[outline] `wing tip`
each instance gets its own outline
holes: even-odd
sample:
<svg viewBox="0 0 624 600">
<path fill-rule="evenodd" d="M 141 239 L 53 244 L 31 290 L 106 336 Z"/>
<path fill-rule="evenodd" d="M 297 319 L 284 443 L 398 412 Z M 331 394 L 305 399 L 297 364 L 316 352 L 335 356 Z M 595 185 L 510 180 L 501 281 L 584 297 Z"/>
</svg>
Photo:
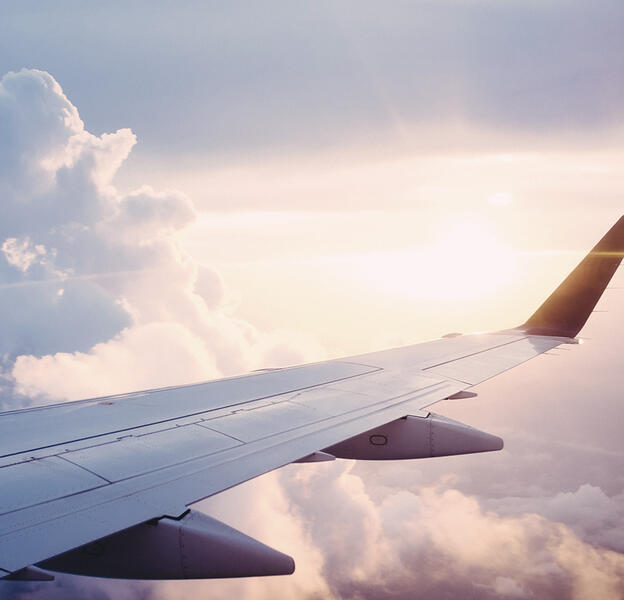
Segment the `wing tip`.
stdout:
<svg viewBox="0 0 624 600">
<path fill-rule="evenodd" d="M 518 328 L 529 334 L 574 338 L 585 324 L 624 256 L 624 215 L 622 215 L 578 265 L 528 320 Z"/>
</svg>

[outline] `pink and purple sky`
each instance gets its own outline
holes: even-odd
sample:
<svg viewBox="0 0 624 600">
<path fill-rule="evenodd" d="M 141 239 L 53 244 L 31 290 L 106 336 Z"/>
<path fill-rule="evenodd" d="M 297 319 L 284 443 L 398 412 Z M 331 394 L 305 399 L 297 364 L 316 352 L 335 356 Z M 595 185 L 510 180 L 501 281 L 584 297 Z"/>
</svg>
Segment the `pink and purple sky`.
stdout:
<svg viewBox="0 0 624 600">
<path fill-rule="evenodd" d="M 421 341 L 450 333 L 494 330 L 520 324 L 624 211 L 624 6 L 617 2 L 438 1 L 432 2 L 131 3 L 26 2 L 0 8 L 0 311 L 0 406 L 7 408 L 207 379 Z M 507 447 L 501 453 L 404 462 L 292 465 L 201 503 L 198 508 L 294 556 L 298 569 L 292 577 L 227 581 L 160 583 L 120 582 L 61 576 L 52 584 L 0 584 L 1 597 L 178 600 L 197 598 L 620 598 L 624 596 L 624 456 L 621 357 L 624 273 L 619 272 L 582 334 L 587 343 L 552 352 L 478 387 L 476 399 L 441 403 L 435 410 L 504 437 Z"/>
</svg>

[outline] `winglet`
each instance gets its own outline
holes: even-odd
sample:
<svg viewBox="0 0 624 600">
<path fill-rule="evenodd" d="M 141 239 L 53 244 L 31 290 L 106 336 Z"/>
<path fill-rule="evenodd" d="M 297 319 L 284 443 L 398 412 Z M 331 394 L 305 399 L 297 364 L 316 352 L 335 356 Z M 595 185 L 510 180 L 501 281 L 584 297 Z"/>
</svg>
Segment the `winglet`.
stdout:
<svg viewBox="0 0 624 600">
<path fill-rule="evenodd" d="M 624 217 L 623 215 L 590 252 L 528 320 L 520 328 L 531 334 L 573 338 L 581 330 L 619 265 L 624 255 Z"/>
</svg>

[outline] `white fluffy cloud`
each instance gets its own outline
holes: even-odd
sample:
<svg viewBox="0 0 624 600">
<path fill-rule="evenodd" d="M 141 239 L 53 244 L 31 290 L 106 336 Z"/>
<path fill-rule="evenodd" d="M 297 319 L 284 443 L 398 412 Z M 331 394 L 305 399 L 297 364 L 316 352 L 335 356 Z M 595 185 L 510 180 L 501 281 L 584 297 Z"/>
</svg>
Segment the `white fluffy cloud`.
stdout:
<svg viewBox="0 0 624 600">
<path fill-rule="evenodd" d="M 0 346 L 6 383 L 1 404 L 5 406 L 28 403 L 27 398 L 62 399 L 210 378 L 282 363 L 319 355 L 319 347 L 275 335 L 265 336 L 248 323 L 234 319 L 223 309 L 224 289 L 220 277 L 208 267 L 197 264 L 178 244 L 178 234 L 198 218 L 192 200 L 177 191 L 157 191 L 146 185 L 125 195 L 117 190 L 111 180 L 137 140 L 128 128 L 97 137 L 87 131 L 76 110 L 52 76 L 42 71 L 24 70 L 6 75 L 0 83 L 0 127 L 4 135 L 0 150 L 0 183 L 3 217 L 0 223 L 0 309 L 4 329 Z"/>
<path fill-rule="evenodd" d="M 417 491 L 409 491 L 410 477 L 404 465 L 402 482 L 368 477 L 365 481 L 353 472 L 352 463 L 313 466 L 305 472 L 300 466 L 282 470 L 282 480 L 294 506 L 293 512 L 299 515 L 314 543 L 321 548 L 325 560 L 322 572 L 335 598 L 408 598 L 417 592 L 419 598 L 461 597 L 498 598 L 538 597 L 580 599 L 589 597 L 618 598 L 624 591 L 624 555 L 586 543 L 566 525 L 529 511 L 519 511 L 506 517 L 484 509 L 478 499 L 454 489 L 454 480 L 446 476 L 433 485 L 417 486 Z M 578 511 L 583 505 L 569 499 L 568 510 Z"/>
</svg>

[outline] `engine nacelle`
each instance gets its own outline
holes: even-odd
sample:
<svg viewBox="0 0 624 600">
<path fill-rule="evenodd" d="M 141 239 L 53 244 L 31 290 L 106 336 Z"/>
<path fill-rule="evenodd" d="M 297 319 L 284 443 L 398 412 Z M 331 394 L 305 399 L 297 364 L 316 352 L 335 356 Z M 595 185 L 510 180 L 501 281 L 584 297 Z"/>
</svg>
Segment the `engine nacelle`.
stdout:
<svg viewBox="0 0 624 600">
<path fill-rule="evenodd" d="M 135 579 L 200 579 L 291 574 L 294 570 L 294 559 L 216 520 L 196 511 L 189 511 L 180 519 L 164 518 L 139 525 L 39 563 L 38 567 L 49 570 L 75 574 L 101 577 Z"/>
<path fill-rule="evenodd" d="M 424 458 L 502 450 L 504 441 L 499 437 L 479 430 L 457 421 L 430 412 L 426 417 L 407 416 L 375 428 L 322 450 L 339 458 L 370 460 L 386 460 Z"/>
</svg>

